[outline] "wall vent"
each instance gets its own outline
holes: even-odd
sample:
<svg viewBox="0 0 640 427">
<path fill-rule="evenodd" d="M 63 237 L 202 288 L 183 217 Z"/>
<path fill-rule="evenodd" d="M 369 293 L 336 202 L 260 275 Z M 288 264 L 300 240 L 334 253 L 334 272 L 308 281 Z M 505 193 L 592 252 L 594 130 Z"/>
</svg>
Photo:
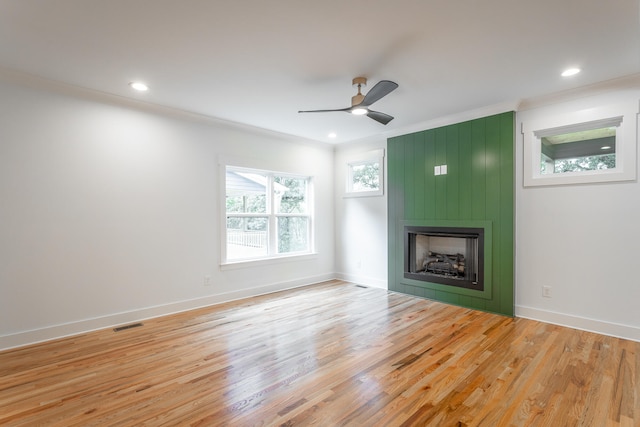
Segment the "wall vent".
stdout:
<svg viewBox="0 0 640 427">
<path fill-rule="evenodd" d="M 135 323 L 127 325 L 120 326 L 113 329 L 114 332 L 117 332 L 129 329 L 143 326 L 143 323 L 137 322 L 139 323 Z"/>
</svg>

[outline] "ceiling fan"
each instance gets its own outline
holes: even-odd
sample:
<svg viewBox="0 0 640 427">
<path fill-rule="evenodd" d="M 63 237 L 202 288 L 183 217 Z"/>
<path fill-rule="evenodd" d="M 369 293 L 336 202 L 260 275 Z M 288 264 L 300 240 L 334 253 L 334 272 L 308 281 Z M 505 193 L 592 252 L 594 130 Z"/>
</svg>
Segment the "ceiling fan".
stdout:
<svg viewBox="0 0 640 427">
<path fill-rule="evenodd" d="M 352 97 L 351 107 L 340 109 L 312 110 L 302 111 L 297 111 L 300 113 L 325 112 L 347 112 L 356 115 L 366 115 L 376 121 L 384 125 L 388 124 L 394 117 L 384 113 L 371 110 L 368 107 L 388 94 L 397 88 L 398 84 L 392 81 L 384 80 L 378 82 L 365 96 L 361 92 L 361 87 L 366 86 L 367 80 L 365 77 L 357 77 L 353 79 L 352 84 L 358 88 L 358 93 Z"/>
</svg>

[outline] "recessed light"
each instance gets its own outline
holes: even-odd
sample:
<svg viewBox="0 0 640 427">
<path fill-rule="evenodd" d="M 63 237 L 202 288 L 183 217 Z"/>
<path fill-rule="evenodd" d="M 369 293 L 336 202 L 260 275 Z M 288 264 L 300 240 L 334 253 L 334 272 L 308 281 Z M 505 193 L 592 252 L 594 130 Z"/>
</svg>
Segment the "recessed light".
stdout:
<svg viewBox="0 0 640 427">
<path fill-rule="evenodd" d="M 602 150 L 607 150 L 611 148 L 611 146 L 610 146 L 604 145 L 606 146 L 602 146 L 601 149 Z"/>
<path fill-rule="evenodd" d="M 561 73 L 561 76 L 565 77 L 572 76 L 578 74 L 581 70 L 578 68 L 570 68 L 568 69 L 567 69 Z"/>
<path fill-rule="evenodd" d="M 328 138 L 333 139 L 335 139 L 337 136 L 338 135 L 334 132 L 332 132 L 328 134 Z"/>
<path fill-rule="evenodd" d="M 146 91 L 150 88 L 144 83 L 140 82 L 131 82 L 130 81 L 129 86 L 135 90 L 140 91 Z"/>
</svg>

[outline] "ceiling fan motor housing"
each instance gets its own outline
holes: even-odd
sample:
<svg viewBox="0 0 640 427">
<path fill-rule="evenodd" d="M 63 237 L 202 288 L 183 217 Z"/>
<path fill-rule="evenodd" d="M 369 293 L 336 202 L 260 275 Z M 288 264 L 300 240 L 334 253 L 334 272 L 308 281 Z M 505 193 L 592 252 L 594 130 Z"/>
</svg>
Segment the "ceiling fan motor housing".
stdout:
<svg viewBox="0 0 640 427">
<path fill-rule="evenodd" d="M 363 77 L 357 77 L 352 80 L 352 84 L 354 87 L 357 86 L 366 86 L 367 82 L 367 78 Z"/>
</svg>

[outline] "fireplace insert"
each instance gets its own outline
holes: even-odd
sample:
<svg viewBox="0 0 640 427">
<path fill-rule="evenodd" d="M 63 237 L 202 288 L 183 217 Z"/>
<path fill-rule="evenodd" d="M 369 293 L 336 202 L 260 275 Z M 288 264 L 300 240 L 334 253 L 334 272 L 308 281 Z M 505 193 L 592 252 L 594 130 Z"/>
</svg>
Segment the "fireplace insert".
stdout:
<svg viewBox="0 0 640 427">
<path fill-rule="evenodd" d="M 477 290 L 484 290 L 484 228 L 456 227 L 442 227 L 404 226 L 404 277 L 411 279 Z"/>
</svg>

